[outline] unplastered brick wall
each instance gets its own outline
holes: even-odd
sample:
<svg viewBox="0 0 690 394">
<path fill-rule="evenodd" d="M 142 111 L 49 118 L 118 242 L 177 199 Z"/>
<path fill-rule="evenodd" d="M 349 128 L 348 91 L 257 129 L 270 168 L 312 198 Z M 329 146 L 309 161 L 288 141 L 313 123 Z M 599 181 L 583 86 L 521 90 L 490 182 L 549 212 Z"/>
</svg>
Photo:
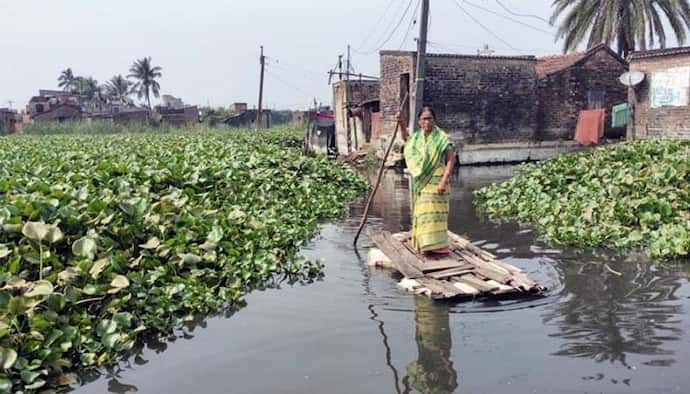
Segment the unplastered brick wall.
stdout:
<svg viewBox="0 0 690 394">
<path fill-rule="evenodd" d="M 563 70 L 559 71 L 540 79 L 538 92 L 539 96 L 539 109 L 537 139 L 542 140 L 573 140 L 580 111 L 588 109 L 588 93 L 603 93 L 603 107 L 606 111 L 606 118 L 605 123 L 607 135 L 613 135 L 615 131 L 611 127 L 611 108 L 615 105 L 627 102 L 627 88 L 619 82 L 619 78 L 628 68 L 627 64 L 606 49 L 602 48 L 581 61 Z M 623 133 L 623 129 L 618 132 Z"/>
<path fill-rule="evenodd" d="M 411 93 L 412 88 L 411 86 L 415 80 L 415 68 L 416 56 L 414 52 L 398 51 L 381 51 L 380 56 L 380 108 L 383 119 L 383 128 L 379 142 L 378 140 L 379 145 L 386 146 L 388 138 L 393 132 L 396 126 L 395 115 L 400 108 L 401 94 L 401 75 L 408 74 L 410 82 L 407 87 Z M 408 101 L 413 102 L 414 98 L 411 94 Z"/>
<path fill-rule="evenodd" d="M 531 57 L 513 58 L 449 55 L 430 55 L 427 59 L 427 75 L 425 89 L 425 104 L 432 106 L 437 114 L 439 123 L 451 136 L 453 140 L 471 144 L 530 141 L 535 133 L 537 109 L 535 59 Z"/>
<path fill-rule="evenodd" d="M 426 61 L 425 105 L 432 105 L 437 115 L 439 125 L 446 130 L 454 141 L 469 144 L 527 141 L 533 139 L 536 127 L 537 105 L 535 61 L 534 57 L 489 57 L 429 54 Z M 391 134 L 395 126 L 394 115 L 399 108 L 401 96 L 401 74 L 409 74 L 410 85 L 414 85 L 415 77 L 414 73 L 416 57 L 414 52 L 392 51 L 381 51 L 380 103 L 384 119 L 384 134 Z M 414 101 L 414 88 L 410 86 L 410 101 Z"/>
<path fill-rule="evenodd" d="M 638 59 L 633 56 L 630 65 L 630 70 L 644 72 L 645 80 L 636 88 L 637 100 L 635 119 L 635 138 L 651 137 L 677 139 L 690 139 L 690 106 L 677 107 L 673 106 L 666 106 L 659 108 L 651 108 L 651 101 L 650 92 L 652 73 L 678 67 L 690 66 L 690 53 L 667 55 Z M 631 137 L 632 132 L 630 128 L 627 134 Z"/>
</svg>

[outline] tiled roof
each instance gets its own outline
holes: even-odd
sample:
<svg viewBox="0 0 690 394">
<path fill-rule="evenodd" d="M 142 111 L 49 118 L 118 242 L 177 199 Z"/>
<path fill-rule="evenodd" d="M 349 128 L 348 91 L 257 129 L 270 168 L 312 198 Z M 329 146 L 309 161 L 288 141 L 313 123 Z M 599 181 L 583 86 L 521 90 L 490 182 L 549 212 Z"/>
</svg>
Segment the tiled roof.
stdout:
<svg viewBox="0 0 690 394">
<path fill-rule="evenodd" d="M 567 68 L 573 65 L 584 58 L 589 53 L 585 52 L 578 52 L 557 56 L 550 56 L 539 58 L 537 59 L 536 70 L 538 78 L 542 78 L 549 75 Z"/>
<path fill-rule="evenodd" d="M 539 79 L 566 69 L 587 58 L 602 50 L 606 51 L 617 60 L 627 66 L 626 60 L 622 58 L 609 47 L 604 44 L 600 44 L 584 52 L 579 52 L 557 56 L 550 56 L 537 59 L 536 72 Z"/>
<path fill-rule="evenodd" d="M 634 52 L 629 55 L 629 60 L 634 60 L 648 58 L 664 56 L 684 54 L 690 54 L 690 47 L 675 47 L 677 48 L 655 49 L 656 50 L 640 51 Z"/>
</svg>

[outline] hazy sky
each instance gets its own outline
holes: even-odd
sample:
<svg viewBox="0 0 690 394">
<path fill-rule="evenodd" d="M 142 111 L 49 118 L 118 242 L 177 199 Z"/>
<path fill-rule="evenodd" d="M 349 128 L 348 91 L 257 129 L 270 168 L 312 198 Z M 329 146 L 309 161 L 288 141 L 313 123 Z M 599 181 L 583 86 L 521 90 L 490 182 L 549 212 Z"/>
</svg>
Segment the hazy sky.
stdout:
<svg viewBox="0 0 690 394">
<path fill-rule="evenodd" d="M 378 49 L 414 49 L 418 26 L 410 25 L 419 0 L 413 0 L 405 18 L 400 20 L 409 0 L 351 0 L 347 2 L 318 0 L 116 0 L 0 0 L 0 108 L 12 100 L 15 108 L 23 107 L 39 88 L 54 89 L 60 71 L 70 66 L 77 75 L 92 76 L 102 82 L 119 73 L 126 75 L 131 64 L 137 58 L 151 56 L 154 64 L 162 66 L 161 93 L 176 95 L 191 104 L 225 106 L 237 101 L 257 103 L 259 79 L 259 45 L 264 45 L 268 64 L 265 85 L 265 105 L 269 108 L 304 108 L 315 98 L 326 103 L 332 99 L 326 72 L 335 66 L 338 54 L 344 54 L 348 43 L 353 45 L 352 62 L 357 72 L 379 75 Z M 531 27 L 520 24 L 478 8 L 483 7 L 502 15 L 509 15 L 495 0 L 431 0 L 430 51 L 472 53 L 486 43 L 499 54 L 527 54 L 542 55 L 559 52 L 561 46 L 554 42 L 554 28 L 534 17 L 511 17 Z M 549 19 L 551 0 L 500 0 L 514 12 L 537 15 Z M 457 3 L 488 29 L 490 33 L 460 9 Z"/>
</svg>

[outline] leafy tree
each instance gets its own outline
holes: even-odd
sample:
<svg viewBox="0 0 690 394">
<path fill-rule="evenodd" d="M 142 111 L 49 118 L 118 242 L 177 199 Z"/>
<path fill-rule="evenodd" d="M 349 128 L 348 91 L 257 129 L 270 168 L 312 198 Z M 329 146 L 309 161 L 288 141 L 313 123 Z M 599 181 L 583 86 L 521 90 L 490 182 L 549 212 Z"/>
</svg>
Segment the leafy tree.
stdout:
<svg viewBox="0 0 690 394">
<path fill-rule="evenodd" d="M 62 88 L 65 91 L 72 91 L 75 87 L 75 77 L 71 69 L 72 68 L 68 68 L 63 70 L 58 78 L 58 87 Z"/>
<path fill-rule="evenodd" d="M 650 47 L 658 46 L 665 49 L 667 39 L 664 22 L 668 23 L 680 45 L 685 42 L 687 30 L 690 26 L 690 5 L 687 0 L 553 0 L 552 4 L 555 8 L 550 20 L 553 25 L 562 16 L 556 38 L 564 40 L 563 48 L 564 52 L 574 51 L 587 38 L 587 49 L 600 44 L 615 45 L 619 55 L 624 56 L 635 50 L 645 50 Z"/>
<path fill-rule="evenodd" d="M 105 85 L 105 92 L 108 98 L 112 101 L 125 102 L 127 97 L 131 93 L 130 89 L 132 85 L 132 83 L 124 77 L 119 74 L 112 77 Z"/>
<path fill-rule="evenodd" d="M 153 66 L 151 62 L 151 57 L 147 57 L 136 60 L 130 68 L 128 78 L 132 78 L 136 81 L 133 86 L 133 91 L 136 92 L 139 98 L 145 97 L 149 110 L 151 108 L 150 96 L 152 92 L 155 97 L 159 97 L 160 86 L 156 79 L 162 77 L 162 68 L 158 66 Z"/>
</svg>

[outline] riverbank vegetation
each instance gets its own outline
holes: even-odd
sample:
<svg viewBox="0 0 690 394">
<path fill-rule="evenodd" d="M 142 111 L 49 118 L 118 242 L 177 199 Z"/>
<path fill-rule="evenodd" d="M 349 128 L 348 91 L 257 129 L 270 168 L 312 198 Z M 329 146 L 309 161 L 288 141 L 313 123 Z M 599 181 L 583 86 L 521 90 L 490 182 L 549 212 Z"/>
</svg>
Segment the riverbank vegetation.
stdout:
<svg viewBox="0 0 690 394">
<path fill-rule="evenodd" d="M 344 166 L 320 157 L 305 157 L 300 154 L 301 133 L 279 132 L 170 132 L 28 135 L 2 137 L 0 147 L 0 392 L 30 391 L 74 382 L 73 370 L 116 362 L 117 356 L 130 349 L 143 334 L 166 334 L 198 314 L 210 313 L 238 301 L 252 288 L 265 285 L 280 275 L 310 277 L 320 274 L 321 265 L 297 258 L 298 248 L 317 233 L 320 220 L 339 216 L 350 201 L 365 190 L 367 182 Z"/>
<path fill-rule="evenodd" d="M 514 177 L 508 181 L 478 190 L 476 194 L 479 207 L 493 218 L 513 219 L 522 223 L 536 226 L 546 239 L 555 243 L 590 247 L 627 248 L 643 248 L 653 257 L 668 258 L 687 256 L 690 251 L 690 143 L 648 140 L 599 148 L 589 152 L 565 155 L 553 160 L 521 166 Z"/>
</svg>

